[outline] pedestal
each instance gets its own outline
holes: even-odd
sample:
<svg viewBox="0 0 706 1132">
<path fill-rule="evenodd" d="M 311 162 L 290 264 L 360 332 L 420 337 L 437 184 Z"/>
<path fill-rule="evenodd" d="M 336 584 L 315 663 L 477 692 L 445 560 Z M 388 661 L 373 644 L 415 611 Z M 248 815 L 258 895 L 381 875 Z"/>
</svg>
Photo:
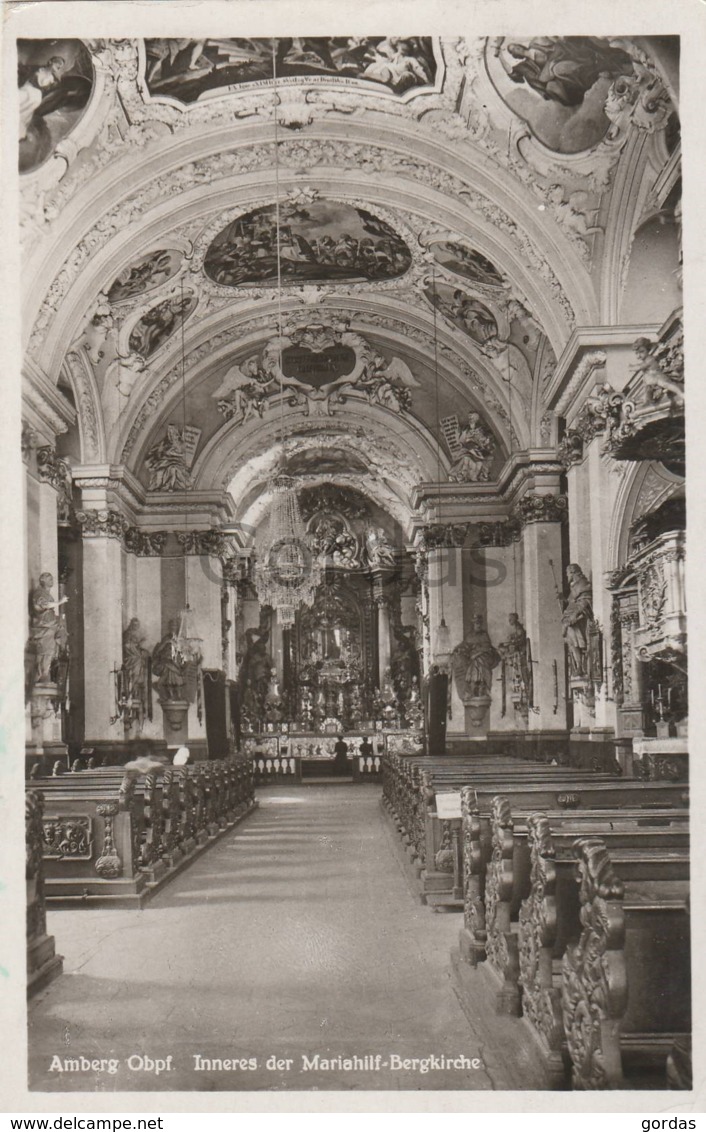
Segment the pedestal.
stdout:
<svg viewBox="0 0 706 1132">
<path fill-rule="evenodd" d="M 188 716 L 189 704 L 187 700 L 178 700 L 160 700 L 164 721 L 164 734 L 168 746 L 175 745 L 179 746 L 187 744 L 188 736 L 187 720 Z"/>
<path fill-rule="evenodd" d="M 32 692 L 30 701 L 27 707 L 28 721 L 28 732 L 26 746 L 26 756 L 29 764 L 43 758 L 48 761 L 55 759 L 66 759 L 68 747 L 62 740 L 61 711 L 57 704 L 58 691 L 56 684 L 37 684 Z"/>
</svg>

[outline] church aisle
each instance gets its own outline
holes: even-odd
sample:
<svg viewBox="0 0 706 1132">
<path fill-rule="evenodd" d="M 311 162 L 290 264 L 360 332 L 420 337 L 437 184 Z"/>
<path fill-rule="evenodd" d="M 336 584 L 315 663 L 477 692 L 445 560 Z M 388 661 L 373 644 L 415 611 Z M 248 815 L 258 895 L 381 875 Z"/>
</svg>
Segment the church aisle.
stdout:
<svg viewBox="0 0 706 1132">
<path fill-rule="evenodd" d="M 435 915 L 414 901 L 394 851 L 392 832 L 381 809 L 379 791 L 368 786 L 275 787 L 260 792 L 260 808 L 243 824 L 210 849 L 143 910 L 50 911 L 51 929 L 65 958 L 65 974 L 30 1004 L 30 1088 L 41 1090 L 480 1089 L 519 1087 L 482 1048 L 457 1003 L 449 977 L 449 952 L 456 942 L 461 919 L 454 915 Z M 397 1058 L 481 1058 L 480 1067 L 402 1068 Z M 66 1060 L 119 1058 L 118 1069 L 60 1071 Z M 258 1068 L 198 1069 L 195 1057 L 255 1060 Z M 156 1074 L 145 1059 L 165 1061 L 172 1054 L 171 1068 Z M 335 1058 L 371 1058 L 349 1069 L 336 1066 Z M 272 1057 L 291 1060 L 291 1066 L 267 1067 Z"/>
</svg>

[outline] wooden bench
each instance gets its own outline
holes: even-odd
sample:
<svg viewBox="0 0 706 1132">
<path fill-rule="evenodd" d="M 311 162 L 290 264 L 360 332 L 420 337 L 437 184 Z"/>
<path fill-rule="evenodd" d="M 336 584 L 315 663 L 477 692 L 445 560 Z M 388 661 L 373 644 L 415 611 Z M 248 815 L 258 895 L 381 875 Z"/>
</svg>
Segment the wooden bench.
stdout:
<svg viewBox="0 0 706 1132">
<path fill-rule="evenodd" d="M 542 1055 L 549 1085 L 565 1086 L 567 1057 L 572 1058 L 574 1087 L 617 1087 L 624 1079 L 624 1064 L 631 1074 L 662 1072 L 675 1040 L 684 1040 L 690 1029 L 689 935 L 686 908 L 689 872 L 687 817 L 667 813 L 664 824 L 650 825 L 644 813 L 629 816 L 619 811 L 607 822 L 606 815 L 512 814 L 508 798 L 495 797 L 491 812 L 492 852 L 485 871 L 478 865 L 484 856 L 476 813 L 476 840 L 468 847 L 474 872 L 467 895 L 467 916 L 461 938 L 461 953 L 477 964 L 482 959 L 496 989 L 496 1007 L 501 1013 L 522 1014 Z M 598 943 L 601 930 L 611 936 L 603 904 L 596 918 L 596 893 L 583 883 L 601 877 L 603 900 L 606 878 L 620 876 L 620 913 L 614 908 L 627 990 L 609 979 Z"/>
<path fill-rule="evenodd" d="M 255 806 L 251 768 L 246 760 L 227 759 L 177 768 L 168 766 L 162 774 L 125 772 L 123 767 L 78 771 L 43 779 L 35 778 L 30 785 L 42 788 L 46 801 L 43 829 L 47 901 L 67 905 L 123 904 L 139 906 L 200 852 L 206 844 L 241 820 Z"/>
<path fill-rule="evenodd" d="M 44 797 L 39 790 L 29 790 L 25 797 L 26 890 L 26 927 L 27 991 L 29 997 L 63 972 L 63 957 L 56 953 L 54 937 L 47 933 L 43 851 L 43 823 Z"/>
</svg>

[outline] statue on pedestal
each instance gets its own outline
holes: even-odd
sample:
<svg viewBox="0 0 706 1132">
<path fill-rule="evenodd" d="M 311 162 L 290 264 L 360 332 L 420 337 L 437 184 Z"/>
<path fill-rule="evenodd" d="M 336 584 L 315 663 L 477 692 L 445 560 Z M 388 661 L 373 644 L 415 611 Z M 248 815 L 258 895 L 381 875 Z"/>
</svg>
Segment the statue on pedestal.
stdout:
<svg viewBox="0 0 706 1132">
<path fill-rule="evenodd" d="M 134 616 L 123 633 L 122 685 L 119 691 L 119 700 L 127 707 L 130 723 L 134 719 L 140 728 L 146 716 L 151 716 L 151 694 L 150 679 L 151 657 L 148 649 L 144 647 L 145 637 L 138 618 Z"/>
<path fill-rule="evenodd" d="M 28 648 L 28 682 L 30 689 L 36 684 L 52 684 L 52 664 L 57 655 L 59 641 L 62 634 L 62 621 L 58 613 L 59 609 L 69 599 L 65 597 L 55 600 L 51 588 L 55 582 L 50 572 L 43 572 L 40 577 L 38 586 L 32 591 L 30 601 L 30 626 Z"/>
<path fill-rule="evenodd" d="M 178 657 L 175 647 L 177 641 L 178 625 L 177 620 L 171 620 L 167 631 L 160 642 L 155 646 L 152 656 L 152 669 L 157 678 L 155 686 L 159 696 L 160 702 L 171 701 L 182 701 L 185 697 L 185 663 Z"/>
<path fill-rule="evenodd" d="M 508 668 L 511 676 L 511 698 L 516 708 L 526 710 L 533 705 L 533 678 L 530 642 L 524 627 L 520 622 L 518 614 L 513 612 L 509 614 L 510 633 L 507 639 L 497 646 L 503 661 L 503 677 L 505 686 L 505 675 Z"/>
<path fill-rule="evenodd" d="M 452 668 L 458 694 L 464 705 L 470 709 L 472 722 L 476 725 L 480 725 L 490 705 L 493 669 L 500 663 L 501 656 L 492 644 L 481 614 L 475 614 L 472 621 L 472 627 L 463 640 L 452 652 Z"/>
<path fill-rule="evenodd" d="M 566 569 L 566 575 L 569 587 L 569 595 L 565 602 L 562 618 L 563 633 L 569 655 L 570 673 L 573 677 L 589 677 L 589 629 L 593 625 L 592 594 L 591 584 L 578 564 L 569 564 Z"/>
</svg>

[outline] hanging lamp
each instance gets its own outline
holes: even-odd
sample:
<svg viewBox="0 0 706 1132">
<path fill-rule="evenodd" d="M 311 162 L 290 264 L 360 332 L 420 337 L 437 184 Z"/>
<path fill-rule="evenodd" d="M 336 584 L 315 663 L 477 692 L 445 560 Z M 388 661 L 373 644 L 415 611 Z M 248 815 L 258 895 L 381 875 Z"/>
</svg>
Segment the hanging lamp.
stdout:
<svg viewBox="0 0 706 1132">
<path fill-rule="evenodd" d="M 171 641 L 171 650 L 174 661 L 181 665 L 198 665 L 203 658 L 203 640 L 197 627 L 194 613 L 189 604 L 189 589 L 187 547 L 188 525 L 188 480 L 184 497 L 184 534 L 183 539 L 184 553 L 183 557 L 184 571 L 184 605 L 179 611 L 176 618 L 177 630 Z M 184 284 L 182 275 L 181 284 L 181 371 L 182 393 L 182 446 L 186 436 L 186 393 L 185 370 L 185 320 L 183 316 L 184 308 Z"/>
<path fill-rule="evenodd" d="M 321 567 L 310 549 L 298 499 L 295 478 L 288 474 L 282 458 L 268 485 L 272 503 L 269 517 L 255 541 L 256 552 L 253 575 L 253 582 L 261 605 L 269 605 L 277 614 L 282 628 L 290 628 L 294 625 L 296 610 L 302 605 L 311 606 L 322 578 Z M 273 107 L 275 174 L 275 214 L 277 278 L 277 325 L 279 348 L 280 420 L 281 439 L 284 447 L 284 390 L 281 347 L 283 332 L 282 301 L 279 145 L 277 106 L 278 102 L 276 62 L 277 40 L 272 42 L 274 92 Z"/>
<path fill-rule="evenodd" d="M 434 356 L 435 398 L 437 433 L 437 493 L 438 497 L 437 516 L 440 517 L 441 509 L 441 431 L 439 385 L 438 352 L 437 314 L 436 299 L 436 278 L 434 269 L 432 269 Z M 433 661 L 438 665 L 443 666 L 447 664 L 451 650 L 451 634 L 444 615 L 444 581 L 441 568 L 442 564 L 440 559 L 439 564 L 439 575 L 438 579 L 440 600 L 440 619 L 434 634 Z"/>
</svg>

